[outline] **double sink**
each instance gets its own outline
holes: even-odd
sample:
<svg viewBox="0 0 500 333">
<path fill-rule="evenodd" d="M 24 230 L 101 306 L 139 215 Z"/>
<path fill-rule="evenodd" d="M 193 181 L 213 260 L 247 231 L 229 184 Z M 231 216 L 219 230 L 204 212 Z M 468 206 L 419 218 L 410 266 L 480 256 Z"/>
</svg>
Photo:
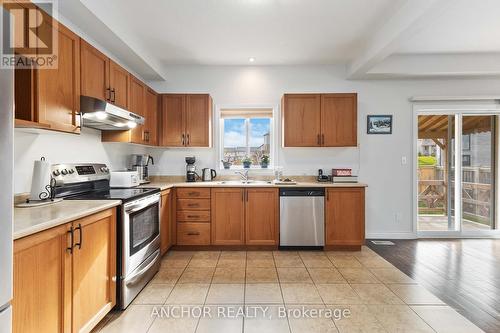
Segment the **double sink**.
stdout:
<svg viewBox="0 0 500 333">
<path fill-rule="evenodd" d="M 225 181 L 219 181 L 215 182 L 216 184 L 223 185 L 271 185 L 272 183 L 272 181 L 257 180 L 246 180 L 248 181 L 240 180 L 229 180 Z"/>
</svg>

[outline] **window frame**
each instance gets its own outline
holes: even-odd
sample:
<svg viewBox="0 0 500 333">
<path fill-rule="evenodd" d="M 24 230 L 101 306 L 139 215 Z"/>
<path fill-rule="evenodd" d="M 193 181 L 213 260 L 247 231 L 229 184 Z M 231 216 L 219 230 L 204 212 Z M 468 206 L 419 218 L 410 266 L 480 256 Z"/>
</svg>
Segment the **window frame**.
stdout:
<svg viewBox="0 0 500 333">
<path fill-rule="evenodd" d="M 279 119 L 277 119 L 278 114 L 277 110 L 279 110 L 278 106 L 269 104 L 261 105 L 216 105 L 216 111 L 214 115 L 215 119 L 214 119 L 216 138 L 216 168 L 219 173 L 224 174 L 234 174 L 235 171 L 244 170 L 248 170 L 251 172 L 264 173 L 268 173 L 272 174 L 277 165 L 277 148 L 279 125 Z M 228 169 L 224 169 L 221 160 L 223 158 L 224 144 L 224 137 L 223 133 L 224 129 L 224 122 L 221 118 L 221 111 L 227 109 L 240 110 L 244 111 L 254 109 L 268 109 L 272 110 L 272 117 L 270 120 L 270 163 L 268 168 L 255 168 L 251 167 L 247 169 L 240 167 Z"/>
</svg>

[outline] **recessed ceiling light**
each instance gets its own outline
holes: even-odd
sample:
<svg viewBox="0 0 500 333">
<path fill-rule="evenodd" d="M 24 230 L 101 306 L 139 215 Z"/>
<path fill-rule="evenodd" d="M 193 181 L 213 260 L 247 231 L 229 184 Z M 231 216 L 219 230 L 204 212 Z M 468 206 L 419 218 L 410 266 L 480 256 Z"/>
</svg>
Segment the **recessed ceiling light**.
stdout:
<svg viewBox="0 0 500 333">
<path fill-rule="evenodd" d="M 250 57 L 249 60 L 249 62 L 253 63 L 254 61 L 255 63 L 255 58 L 254 57 Z"/>
</svg>

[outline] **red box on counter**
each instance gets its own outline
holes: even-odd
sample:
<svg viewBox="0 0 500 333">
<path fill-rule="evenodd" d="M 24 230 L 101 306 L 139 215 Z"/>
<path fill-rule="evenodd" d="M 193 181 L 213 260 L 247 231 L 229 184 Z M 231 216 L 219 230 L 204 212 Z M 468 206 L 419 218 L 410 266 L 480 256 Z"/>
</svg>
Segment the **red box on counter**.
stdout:
<svg viewBox="0 0 500 333">
<path fill-rule="evenodd" d="M 332 176 L 340 177 L 345 176 L 352 176 L 352 169 L 345 168 L 343 169 L 332 169 Z"/>
</svg>

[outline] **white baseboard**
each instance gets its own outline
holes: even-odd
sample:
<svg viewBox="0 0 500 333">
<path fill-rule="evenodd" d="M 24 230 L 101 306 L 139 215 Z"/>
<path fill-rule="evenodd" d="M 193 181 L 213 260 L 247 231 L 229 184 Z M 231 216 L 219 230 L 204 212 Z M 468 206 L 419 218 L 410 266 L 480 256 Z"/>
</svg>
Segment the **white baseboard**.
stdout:
<svg viewBox="0 0 500 333">
<path fill-rule="evenodd" d="M 416 239 L 417 237 L 415 233 L 411 232 L 402 232 L 398 233 L 367 233 L 365 238 L 368 239 Z"/>
</svg>

